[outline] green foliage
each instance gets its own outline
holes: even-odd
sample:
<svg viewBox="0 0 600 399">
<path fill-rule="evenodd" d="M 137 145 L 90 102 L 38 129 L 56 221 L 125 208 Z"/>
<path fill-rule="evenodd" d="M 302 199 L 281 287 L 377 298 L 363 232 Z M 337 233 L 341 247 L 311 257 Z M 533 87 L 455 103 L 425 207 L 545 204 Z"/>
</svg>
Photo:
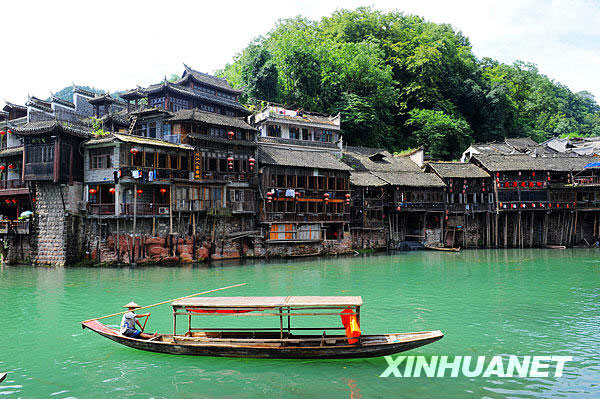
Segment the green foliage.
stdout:
<svg viewBox="0 0 600 399">
<path fill-rule="evenodd" d="M 90 117 L 89 119 L 93 132 L 93 134 L 97 136 L 101 136 L 110 134 L 110 132 L 106 131 L 103 130 L 103 122 L 99 119 L 95 117 Z"/>
<path fill-rule="evenodd" d="M 73 86 L 71 85 L 67 86 L 60 90 L 54 93 L 54 96 L 66 101 L 73 101 Z M 85 90 L 98 94 L 104 94 L 104 91 L 88 86 L 78 86 Z"/>
<path fill-rule="evenodd" d="M 413 129 L 413 135 L 412 140 L 418 146 L 423 146 L 429 153 L 432 158 L 437 159 L 451 159 L 468 147 L 471 141 L 471 130 L 467 122 L 462 118 L 448 115 L 441 111 L 421 109 L 414 109 L 409 112 L 410 117 L 406 124 Z"/>
<path fill-rule="evenodd" d="M 345 140 L 352 145 L 383 146 L 392 151 L 399 151 L 417 145 L 425 145 L 433 158 L 454 159 L 473 141 L 500 141 L 507 137 L 529 136 L 538 141 L 561 135 L 600 135 L 600 109 L 593 96 L 588 92 L 573 93 L 566 87 L 541 74 L 535 65 L 519 61 L 510 66 L 488 58 L 479 60 L 474 56 L 468 39 L 449 25 L 428 22 L 417 16 L 405 15 L 396 11 L 384 12 L 361 6 L 354 10 L 339 10 L 319 21 L 313 21 L 300 17 L 280 21 L 270 32 L 254 41 L 220 72 L 235 87 L 244 89 L 243 101 L 265 100 L 332 114 L 340 113 Z"/>
</svg>

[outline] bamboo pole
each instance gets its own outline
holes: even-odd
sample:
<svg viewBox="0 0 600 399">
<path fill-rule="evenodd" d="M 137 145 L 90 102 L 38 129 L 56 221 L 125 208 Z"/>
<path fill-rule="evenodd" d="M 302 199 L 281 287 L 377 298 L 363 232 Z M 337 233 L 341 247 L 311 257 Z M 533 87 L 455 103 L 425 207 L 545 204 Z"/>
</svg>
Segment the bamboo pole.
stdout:
<svg viewBox="0 0 600 399">
<path fill-rule="evenodd" d="M 179 300 L 201 295 L 218 291 L 241 286 L 248 284 L 246 283 L 241 283 L 234 285 L 228 286 L 206 291 L 186 296 L 168 300 L 153 304 L 137 308 L 135 310 L 140 310 L 149 308 L 161 305 L 166 303 L 173 302 Z M 85 322 L 96 320 L 99 320 L 123 314 L 129 312 L 129 309 L 124 311 L 96 318 L 89 319 L 84 321 Z"/>
</svg>

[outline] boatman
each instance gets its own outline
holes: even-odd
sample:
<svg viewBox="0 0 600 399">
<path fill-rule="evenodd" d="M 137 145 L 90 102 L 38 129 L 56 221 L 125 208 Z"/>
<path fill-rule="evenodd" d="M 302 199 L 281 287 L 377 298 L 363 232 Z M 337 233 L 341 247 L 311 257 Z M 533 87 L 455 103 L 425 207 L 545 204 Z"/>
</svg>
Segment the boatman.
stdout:
<svg viewBox="0 0 600 399">
<path fill-rule="evenodd" d="M 147 317 L 151 314 L 135 314 L 134 310 L 141 307 L 133 301 L 123 306 L 124 307 L 129 309 L 129 311 L 123 315 L 120 326 L 120 333 L 125 336 L 133 338 L 149 339 L 157 336 L 156 332 L 152 335 L 144 333 L 136 329 L 136 323 L 142 330 L 143 328 L 138 319 L 142 317 Z"/>
</svg>

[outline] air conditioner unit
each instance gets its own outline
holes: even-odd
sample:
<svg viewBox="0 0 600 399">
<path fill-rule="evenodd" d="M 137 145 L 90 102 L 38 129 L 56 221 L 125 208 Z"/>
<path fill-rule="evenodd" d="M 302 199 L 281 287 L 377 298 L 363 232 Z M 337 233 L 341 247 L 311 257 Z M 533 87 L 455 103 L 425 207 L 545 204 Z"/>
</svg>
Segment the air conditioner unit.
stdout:
<svg viewBox="0 0 600 399">
<path fill-rule="evenodd" d="M 169 208 L 167 207 L 159 207 L 158 211 L 160 215 L 161 214 L 168 214 L 169 212 Z"/>
</svg>

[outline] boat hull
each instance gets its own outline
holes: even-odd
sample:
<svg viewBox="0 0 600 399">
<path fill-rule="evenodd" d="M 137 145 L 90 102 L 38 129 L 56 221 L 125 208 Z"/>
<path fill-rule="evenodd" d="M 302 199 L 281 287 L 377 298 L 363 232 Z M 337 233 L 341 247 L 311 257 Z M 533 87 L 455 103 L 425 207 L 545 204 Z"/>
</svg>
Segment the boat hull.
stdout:
<svg viewBox="0 0 600 399">
<path fill-rule="evenodd" d="M 96 321 L 92 322 L 103 327 L 86 322 L 82 324 L 83 328 L 88 328 L 109 339 L 126 346 L 137 349 L 153 352 L 178 355 L 255 358 L 288 359 L 336 359 L 363 358 L 384 356 L 406 351 L 434 342 L 442 338 L 443 334 L 439 331 L 402 334 L 390 334 L 375 336 L 364 336 L 363 340 L 372 340 L 376 337 L 386 342 L 355 345 L 316 346 L 276 346 L 256 344 L 210 342 L 190 343 L 151 341 L 126 337 Z"/>
</svg>

